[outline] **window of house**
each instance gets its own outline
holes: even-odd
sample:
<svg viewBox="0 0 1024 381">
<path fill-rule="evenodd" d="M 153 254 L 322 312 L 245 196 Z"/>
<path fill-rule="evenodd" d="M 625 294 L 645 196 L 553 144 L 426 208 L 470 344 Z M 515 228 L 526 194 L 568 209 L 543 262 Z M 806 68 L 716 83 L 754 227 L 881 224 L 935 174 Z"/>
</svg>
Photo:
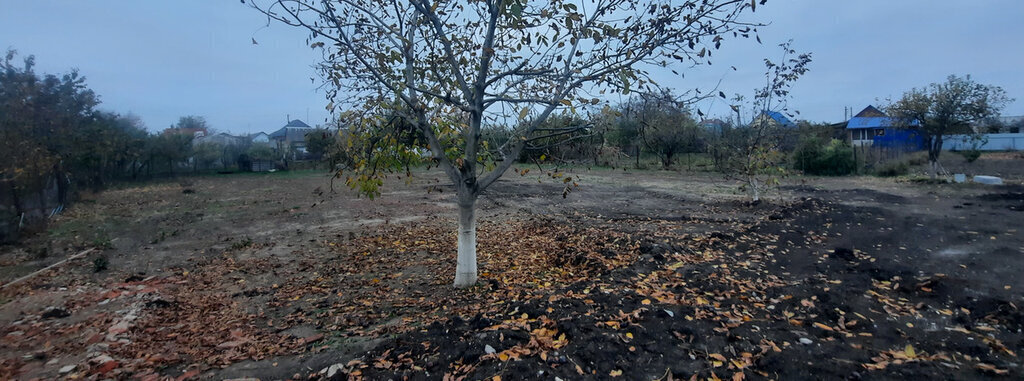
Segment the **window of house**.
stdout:
<svg viewBox="0 0 1024 381">
<path fill-rule="evenodd" d="M 877 136 L 884 136 L 885 134 L 885 130 L 883 129 L 875 129 L 874 131 L 874 135 Z"/>
<path fill-rule="evenodd" d="M 1020 133 L 1020 128 L 1018 127 L 1011 127 L 1009 131 L 1011 132 L 1009 133 Z"/>
</svg>

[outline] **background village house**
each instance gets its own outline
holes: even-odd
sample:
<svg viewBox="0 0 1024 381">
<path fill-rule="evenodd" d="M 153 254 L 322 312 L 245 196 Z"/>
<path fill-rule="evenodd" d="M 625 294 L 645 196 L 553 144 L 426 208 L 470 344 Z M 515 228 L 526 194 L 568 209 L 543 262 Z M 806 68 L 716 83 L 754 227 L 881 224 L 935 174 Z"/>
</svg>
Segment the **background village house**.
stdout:
<svg viewBox="0 0 1024 381">
<path fill-rule="evenodd" d="M 924 137 L 915 129 L 898 127 L 895 120 L 870 104 L 847 121 L 845 127 L 849 134 L 849 140 L 854 147 L 868 146 L 892 148 L 904 151 L 916 151 L 924 148 Z"/>
<path fill-rule="evenodd" d="M 274 132 L 269 134 L 269 138 L 274 145 L 280 157 L 285 160 L 304 160 L 308 153 L 306 146 L 306 134 L 314 130 L 308 125 L 301 120 L 295 119 L 288 122 L 285 126 Z"/>
</svg>

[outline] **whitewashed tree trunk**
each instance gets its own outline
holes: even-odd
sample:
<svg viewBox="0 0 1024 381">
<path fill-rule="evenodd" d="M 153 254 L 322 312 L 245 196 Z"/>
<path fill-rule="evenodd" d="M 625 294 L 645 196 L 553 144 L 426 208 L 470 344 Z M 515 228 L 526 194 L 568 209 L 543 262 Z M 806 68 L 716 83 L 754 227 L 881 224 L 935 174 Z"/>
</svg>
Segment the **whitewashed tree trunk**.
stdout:
<svg viewBox="0 0 1024 381">
<path fill-rule="evenodd" d="M 458 204 L 459 210 L 458 245 L 456 275 L 454 282 L 454 287 L 471 287 L 476 283 L 477 279 L 476 231 L 475 208 L 475 197 L 460 197 Z M 468 201 L 463 198 L 470 198 Z"/>
<path fill-rule="evenodd" d="M 751 177 L 750 180 L 750 186 L 752 194 L 752 202 L 758 202 L 760 199 L 760 194 L 759 185 L 756 177 Z"/>
<path fill-rule="evenodd" d="M 930 161 L 929 164 L 929 175 L 931 180 L 935 180 L 937 178 L 938 168 L 938 162 L 936 161 Z"/>
</svg>

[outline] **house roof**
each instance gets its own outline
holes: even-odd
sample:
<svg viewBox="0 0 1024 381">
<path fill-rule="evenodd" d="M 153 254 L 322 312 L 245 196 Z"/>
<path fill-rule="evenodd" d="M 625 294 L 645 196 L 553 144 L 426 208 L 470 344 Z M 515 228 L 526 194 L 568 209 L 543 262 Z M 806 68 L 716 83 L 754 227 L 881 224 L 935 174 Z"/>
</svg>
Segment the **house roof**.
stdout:
<svg viewBox="0 0 1024 381">
<path fill-rule="evenodd" d="M 305 134 L 307 129 L 308 130 L 313 128 L 311 127 L 300 120 L 296 119 L 291 121 L 281 128 L 269 134 L 269 137 L 274 138 L 284 138 L 289 135 L 289 130 L 302 130 L 301 136 Z M 297 133 L 293 132 L 290 134 L 294 137 Z"/>
<path fill-rule="evenodd" d="M 703 126 L 716 126 L 720 127 L 726 125 L 727 125 L 727 123 L 719 119 L 705 119 L 699 123 Z"/>
<path fill-rule="evenodd" d="M 792 127 L 796 125 L 786 117 L 786 116 L 779 112 L 775 111 L 770 111 L 765 110 L 761 114 L 769 117 L 780 125 L 784 127 Z"/>
<path fill-rule="evenodd" d="M 858 116 L 850 119 L 847 123 L 846 129 L 882 128 L 892 127 L 895 121 L 891 118 L 883 116 Z"/>
<path fill-rule="evenodd" d="M 887 116 L 885 113 L 870 105 L 865 108 L 856 114 L 855 117 L 883 117 Z"/>
<path fill-rule="evenodd" d="M 285 127 L 294 127 L 309 128 L 313 128 L 308 125 L 300 120 L 296 119 L 287 123 Z"/>
</svg>

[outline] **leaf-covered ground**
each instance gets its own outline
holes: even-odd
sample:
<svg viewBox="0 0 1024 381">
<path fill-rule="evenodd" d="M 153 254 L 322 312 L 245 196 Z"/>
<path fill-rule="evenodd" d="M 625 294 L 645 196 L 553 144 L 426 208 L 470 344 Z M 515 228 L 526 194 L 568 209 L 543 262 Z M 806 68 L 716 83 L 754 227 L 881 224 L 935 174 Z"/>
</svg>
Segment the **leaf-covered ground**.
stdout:
<svg viewBox="0 0 1024 381">
<path fill-rule="evenodd" d="M 428 182 L 400 187 L 391 201 L 325 200 L 322 194 L 272 196 L 246 179 L 200 181 L 198 195 L 182 195 L 176 186 L 124 190 L 115 197 L 97 199 L 94 208 L 130 221 L 105 231 L 116 237 L 143 232 L 149 236 L 115 240 L 106 253 L 112 269 L 95 275 L 91 256 L 3 290 L 0 378 L 216 379 L 247 376 L 265 379 L 712 379 L 903 378 L 977 379 L 1022 377 L 1024 267 L 1023 188 L 921 185 L 862 179 L 782 188 L 782 198 L 751 207 L 704 178 L 633 177 L 612 172 L 590 174 L 590 184 L 563 201 L 547 198 L 556 186 L 520 179 L 504 182 L 483 201 L 479 234 L 481 284 L 465 291 L 450 288 L 455 236 L 449 197 Z M 309 186 L 300 179 L 276 179 L 275 190 Z M 72 251 L 91 243 L 53 238 Z M 90 219 L 83 213 L 63 223 Z"/>
</svg>

